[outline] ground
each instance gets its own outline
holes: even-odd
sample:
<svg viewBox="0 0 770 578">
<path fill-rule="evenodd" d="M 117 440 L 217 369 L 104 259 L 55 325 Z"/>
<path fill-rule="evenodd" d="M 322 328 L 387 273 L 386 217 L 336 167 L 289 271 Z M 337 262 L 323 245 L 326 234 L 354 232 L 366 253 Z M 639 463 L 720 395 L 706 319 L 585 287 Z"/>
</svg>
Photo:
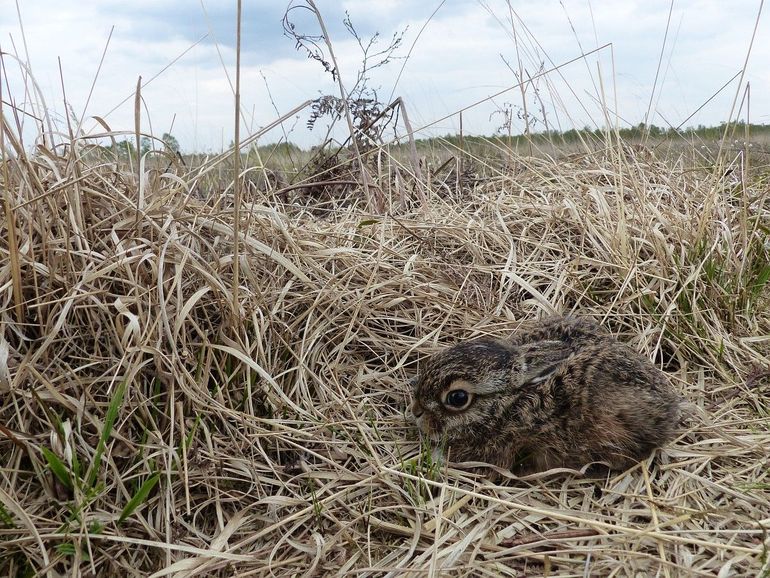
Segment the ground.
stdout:
<svg viewBox="0 0 770 578">
<path fill-rule="evenodd" d="M 0 388 L 0 575 L 349 575 L 420 574 L 471 576 L 769 576 L 770 494 L 768 377 L 770 350 L 768 302 L 770 212 L 767 172 L 728 151 L 681 146 L 676 154 L 626 146 L 609 135 L 570 155 L 508 150 L 500 142 L 486 152 L 444 148 L 438 158 L 420 157 L 417 171 L 402 150 L 377 150 L 377 163 L 348 158 L 325 174 L 287 174 L 243 156 L 249 179 L 235 191 L 228 157 L 184 164 L 171 157 L 138 170 L 104 150 L 6 151 L 2 168 Z M 466 464 L 434 463 L 406 415 L 410 379 L 424 357 L 444 345 L 483 334 L 510 335 L 519 324 L 556 311 L 591 316 L 662 368 L 691 406 L 677 439 L 632 469 L 596 478 L 577 471 L 552 471 L 523 478 Z"/>
</svg>

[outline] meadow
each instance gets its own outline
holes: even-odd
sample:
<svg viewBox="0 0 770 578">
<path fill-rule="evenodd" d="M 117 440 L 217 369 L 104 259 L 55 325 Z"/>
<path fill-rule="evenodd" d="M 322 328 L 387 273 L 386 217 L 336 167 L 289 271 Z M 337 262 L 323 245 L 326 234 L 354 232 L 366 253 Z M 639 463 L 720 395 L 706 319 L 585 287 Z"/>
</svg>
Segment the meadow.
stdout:
<svg viewBox="0 0 770 578">
<path fill-rule="evenodd" d="M 653 147 L 630 147 L 609 130 L 582 154 L 529 156 L 495 143 L 484 157 L 438 140 L 420 153 L 419 174 L 398 148 L 372 147 L 361 164 L 340 159 L 325 172 L 282 174 L 243 156 L 240 210 L 235 209 L 232 156 L 187 163 L 162 151 L 137 167 L 81 140 L 30 152 L 13 148 L 14 133 L 6 123 L 3 136 L 2 332 L 0 344 L 0 526 L 2 575 L 370 575 L 436 572 L 457 575 L 767 575 L 770 498 L 768 391 L 770 242 L 767 165 L 753 164 L 750 149 L 706 156 L 698 146 L 659 159 Z M 452 463 L 434 464 L 406 417 L 410 379 L 423 357 L 447 344 L 480 335 L 513 333 L 520 322 L 559 311 L 592 316 L 656 363 L 695 407 L 675 441 L 635 468 L 596 479 L 576 471 L 552 471 L 523 478 Z"/>
<path fill-rule="evenodd" d="M 486 138 L 453 135 L 416 140 L 407 122 L 399 142 L 382 137 L 396 109 L 363 99 L 336 99 L 338 121 L 346 115 L 353 138 L 314 149 L 260 144 L 260 134 L 244 135 L 219 154 L 183 154 L 147 133 L 127 134 L 102 124 L 98 138 L 71 127 L 54 134 L 42 120 L 33 147 L 20 131 L 21 107 L 0 99 L 0 575 L 5 576 L 630 576 L 770 576 L 770 164 L 767 127 L 737 123 L 701 130 L 604 127 L 594 130 Z M 597 477 L 584 470 L 556 469 L 523 477 L 475 463 L 435 462 L 408 417 L 409 382 L 428 355 L 453 342 L 483 335 L 510 336 L 521 323 L 556 313 L 593 317 L 660 367 L 690 404 L 674 441 L 631 469 Z"/>
</svg>

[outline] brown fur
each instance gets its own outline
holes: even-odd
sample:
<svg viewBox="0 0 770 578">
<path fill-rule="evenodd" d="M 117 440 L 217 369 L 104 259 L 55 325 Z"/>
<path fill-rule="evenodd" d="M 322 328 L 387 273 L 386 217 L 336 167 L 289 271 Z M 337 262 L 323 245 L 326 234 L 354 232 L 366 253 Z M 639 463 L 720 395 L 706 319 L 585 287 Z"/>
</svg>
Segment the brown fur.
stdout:
<svg viewBox="0 0 770 578">
<path fill-rule="evenodd" d="M 680 401 L 664 374 L 630 347 L 614 339 L 597 324 L 587 318 L 553 317 L 543 321 L 527 324 L 510 339 L 483 338 L 458 344 L 434 355 L 423 364 L 414 385 L 412 411 L 423 434 L 435 444 L 446 448 L 449 458 L 455 461 L 480 461 L 523 472 L 562 467 L 578 468 L 590 463 L 604 462 L 614 469 L 624 469 L 649 456 L 653 450 L 671 439 L 678 421 Z M 444 405 L 442 396 L 460 379 L 473 401 L 462 411 Z"/>
</svg>

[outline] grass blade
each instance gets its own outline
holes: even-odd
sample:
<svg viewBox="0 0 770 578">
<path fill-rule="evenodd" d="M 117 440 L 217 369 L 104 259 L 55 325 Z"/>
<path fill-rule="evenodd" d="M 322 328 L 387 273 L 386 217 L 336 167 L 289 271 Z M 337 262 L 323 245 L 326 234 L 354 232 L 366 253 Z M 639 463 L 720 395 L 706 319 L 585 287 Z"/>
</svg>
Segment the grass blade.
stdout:
<svg viewBox="0 0 770 578">
<path fill-rule="evenodd" d="M 132 515 L 139 506 L 143 504 L 149 494 L 157 484 L 160 478 L 160 473 L 155 473 L 143 482 L 136 494 L 132 497 L 123 509 L 118 520 L 119 524 Z"/>
<path fill-rule="evenodd" d="M 114 424 L 123 401 L 126 387 L 126 382 L 122 382 L 116 390 L 113 398 L 110 403 L 105 419 L 104 424 L 87 478 L 86 483 L 86 489 L 92 488 L 97 477 L 103 455 L 107 441 L 111 435 Z"/>
<path fill-rule="evenodd" d="M 49 467 L 54 474 L 64 486 L 71 490 L 73 489 L 73 483 L 69 472 L 63 461 L 52 451 L 45 447 L 41 447 L 41 450 Z"/>
</svg>

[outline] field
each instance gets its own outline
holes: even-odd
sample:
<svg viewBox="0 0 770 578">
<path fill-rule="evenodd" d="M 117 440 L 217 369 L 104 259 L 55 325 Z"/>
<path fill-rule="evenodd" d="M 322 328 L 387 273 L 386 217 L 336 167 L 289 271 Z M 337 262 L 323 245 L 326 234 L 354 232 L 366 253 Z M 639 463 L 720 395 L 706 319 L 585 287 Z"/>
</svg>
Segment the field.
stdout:
<svg viewBox="0 0 770 578">
<path fill-rule="evenodd" d="M 29 153 L 12 147 L 15 135 L 6 124 L 2 168 L 2 331 L 0 345 L 0 575 L 363 575 L 402 574 L 598 576 L 768 576 L 770 494 L 768 377 L 770 368 L 768 171 L 745 151 L 705 154 L 683 144 L 680 154 L 657 155 L 653 147 L 629 147 L 610 132 L 582 154 L 530 156 L 498 145 L 485 156 L 436 141 L 432 151 L 420 150 L 420 175 L 401 149 L 372 148 L 362 165 L 342 161 L 325 175 L 306 174 L 303 186 L 279 184 L 283 178 L 244 155 L 239 162 L 248 166 L 236 210 L 231 156 L 186 165 L 170 155 L 138 168 L 82 141 Z M 433 464 L 406 416 L 408 381 L 425 355 L 462 338 L 513 333 L 520 322 L 555 311 L 592 316 L 663 368 L 693 407 L 676 440 L 636 468 L 597 479 L 576 471 L 553 471 L 522 478 L 460 464 Z"/>
<path fill-rule="evenodd" d="M 416 140 L 402 102 L 388 107 L 371 98 L 363 71 L 353 90 L 307 102 L 273 123 L 276 127 L 303 108 L 346 125 L 353 137 L 305 151 L 288 144 L 264 145 L 263 133 L 236 135 L 231 147 L 216 155 L 179 154 L 170 139 L 144 134 L 139 82 L 135 99 L 135 134 L 111 129 L 102 119 L 96 136 L 70 124 L 55 127 L 42 106 L 35 117 L 0 90 L 0 576 L 660 576 L 770 576 L 770 126 L 736 123 L 695 130 L 613 126 L 619 116 L 604 110 L 605 128 L 486 138 L 453 135 Z M 630 470 L 597 477 L 584 470 L 557 469 L 521 477 L 482 464 L 435 461 L 408 416 L 409 382 L 428 355 L 457 341 L 484 335 L 511 336 L 521 324 L 557 312 L 592 317 L 661 368 L 688 403 L 676 439 Z M 295 33 L 298 47 L 334 73 L 312 37 Z M 20 126 L 28 113 L 39 128 L 33 149 Z M 398 121 L 400 141 L 385 138 Z"/>
</svg>

